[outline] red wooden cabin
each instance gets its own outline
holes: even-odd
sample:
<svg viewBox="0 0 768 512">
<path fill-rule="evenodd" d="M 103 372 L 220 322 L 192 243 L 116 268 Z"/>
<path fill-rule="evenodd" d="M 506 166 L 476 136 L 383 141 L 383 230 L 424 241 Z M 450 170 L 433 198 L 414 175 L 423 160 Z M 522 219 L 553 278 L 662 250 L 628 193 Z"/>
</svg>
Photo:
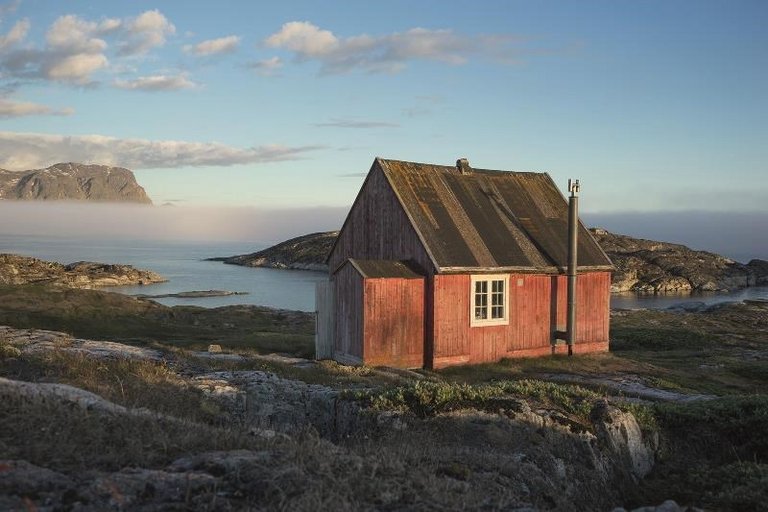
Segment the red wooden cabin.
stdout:
<svg viewBox="0 0 768 512">
<path fill-rule="evenodd" d="M 436 368 L 460 364 L 498 361 L 506 357 L 538 356 L 566 350 L 558 340 L 565 330 L 568 204 L 548 174 L 472 169 L 464 159 L 455 167 L 376 158 L 327 259 L 330 275 L 327 297 L 317 318 L 326 318 L 327 326 L 317 335 L 329 339 L 327 355 L 343 363 Z M 609 303 L 611 262 L 583 225 L 579 222 L 575 353 L 608 351 Z"/>
</svg>

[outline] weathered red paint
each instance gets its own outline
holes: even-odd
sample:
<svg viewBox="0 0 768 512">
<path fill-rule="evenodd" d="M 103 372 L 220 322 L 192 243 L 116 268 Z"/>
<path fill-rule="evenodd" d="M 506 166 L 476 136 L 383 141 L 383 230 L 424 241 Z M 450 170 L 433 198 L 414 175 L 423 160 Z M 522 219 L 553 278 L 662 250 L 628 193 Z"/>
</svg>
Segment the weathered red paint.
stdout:
<svg viewBox="0 0 768 512">
<path fill-rule="evenodd" d="M 363 352 L 365 363 L 372 365 L 384 365 L 402 368 L 420 368 L 424 366 L 424 279 L 375 278 L 364 280 Z"/>
<path fill-rule="evenodd" d="M 566 301 L 564 276 L 555 276 L 532 274 L 511 274 L 509 278 L 509 321 L 508 325 L 470 327 L 471 297 L 470 274 L 434 275 L 434 295 L 431 315 L 433 322 L 431 358 L 427 361 L 434 369 L 459 364 L 493 362 L 505 358 L 537 356 L 552 353 L 552 340 L 556 330 L 562 330 L 565 321 Z M 608 309 L 610 274 L 605 272 L 579 274 L 577 289 L 577 320 L 576 353 L 608 350 Z"/>
</svg>

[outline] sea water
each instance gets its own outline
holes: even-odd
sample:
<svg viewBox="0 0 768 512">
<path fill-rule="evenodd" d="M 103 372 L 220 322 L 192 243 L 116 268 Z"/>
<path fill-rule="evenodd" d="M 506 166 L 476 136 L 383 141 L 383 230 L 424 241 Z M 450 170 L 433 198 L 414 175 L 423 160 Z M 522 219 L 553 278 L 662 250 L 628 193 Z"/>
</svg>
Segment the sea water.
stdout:
<svg viewBox="0 0 768 512">
<path fill-rule="evenodd" d="M 229 256 L 257 251 L 269 245 L 264 243 L 234 242 L 184 242 L 149 240 L 98 239 L 63 237 L 33 237 L 13 235 L 0 235 L 0 253 L 12 253 L 66 264 L 78 261 L 93 261 L 102 263 L 125 264 L 159 273 L 169 282 L 142 286 L 111 287 L 106 290 L 132 295 L 137 294 L 157 295 L 202 290 L 221 290 L 248 293 L 244 295 L 197 298 L 160 298 L 152 300 L 168 305 L 194 305 L 210 307 L 238 304 L 254 304 L 286 309 L 314 311 L 315 282 L 328 278 L 325 273 L 319 272 L 244 267 L 203 260 L 212 257 Z"/>
<path fill-rule="evenodd" d="M 183 242 L 148 240 L 100 239 L 40 236 L 0 235 L 0 253 L 13 253 L 67 264 L 76 261 L 94 261 L 103 263 L 128 264 L 138 268 L 155 271 L 166 278 L 168 282 L 144 286 L 114 287 L 107 290 L 131 295 L 136 294 L 156 295 L 203 290 L 221 290 L 248 293 L 244 295 L 196 298 L 166 298 L 152 299 L 167 305 L 194 305 L 209 307 L 239 304 L 253 304 L 293 310 L 314 311 L 315 283 L 328 278 L 325 273 L 317 272 L 246 267 L 206 261 L 206 258 L 250 253 L 264 248 L 270 244 L 257 242 L 225 242 L 209 241 Z M 660 309 L 686 302 L 696 301 L 708 304 L 749 299 L 768 299 L 768 286 L 741 289 L 730 293 L 671 294 L 662 295 L 625 293 L 612 295 L 611 304 L 613 308 L 643 308 Z"/>
</svg>

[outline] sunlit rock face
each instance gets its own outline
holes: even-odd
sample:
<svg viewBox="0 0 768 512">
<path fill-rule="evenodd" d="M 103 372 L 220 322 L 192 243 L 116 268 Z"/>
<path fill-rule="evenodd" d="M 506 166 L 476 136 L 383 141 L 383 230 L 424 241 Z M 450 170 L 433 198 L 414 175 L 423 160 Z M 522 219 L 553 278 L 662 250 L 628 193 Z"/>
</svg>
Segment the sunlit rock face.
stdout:
<svg viewBox="0 0 768 512">
<path fill-rule="evenodd" d="M 152 203 L 145 191 L 137 182 L 132 171 L 124 168 L 99 165 L 90 165 L 75 163 L 59 163 L 44 169 L 15 172 L 0 169 L 0 199 L 21 200 L 72 200 L 106 202 L 130 202 L 148 204 Z"/>
<path fill-rule="evenodd" d="M 755 260 L 745 265 L 714 253 L 693 250 L 683 245 L 635 238 L 611 233 L 598 228 L 590 230 L 593 236 L 611 259 L 616 268 L 612 277 L 611 292 L 635 291 L 639 292 L 660 293 L 700 291 L 723 291 L 768 283 L 768 263 L 761 260 Z"/>
</svg>

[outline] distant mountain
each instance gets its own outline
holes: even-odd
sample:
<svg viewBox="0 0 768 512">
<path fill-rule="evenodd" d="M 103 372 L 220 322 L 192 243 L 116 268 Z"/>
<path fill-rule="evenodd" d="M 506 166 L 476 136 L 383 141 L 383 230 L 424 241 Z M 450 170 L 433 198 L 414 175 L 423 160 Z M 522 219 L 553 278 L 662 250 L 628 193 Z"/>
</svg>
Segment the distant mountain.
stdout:
<svg viewBox="0 0 768 512">
<path fill-rule="evenodd" d="M 713 253 L 693 250 L 683 245 L 635 238 L 624 235 L 614 234 L 599 228 L 589 230 L 617 268 L 612 275 L 611 292 L 633 291 L 654 293 L 729 290 L 750 286 L 768 285 L 768 261 L 754 259 L 745 265 Z M 255 253 L 221 258 L 211 258 L 211 260 L 244 266 L 318 270 L 328 272 L 325 260 L 339 232 L 333 231 L 300 236 Z"/>
<path fill-rule="evenodd" d="M 119 167 L 73 163 L 58 163 L 47 168 L 17 172 L 0 169 L 0 200 L 79 200 L 105 202 L 131 202 L 148 204 L 152 203 L 145 191 L 137 182 L 132 171 Z"/>
</svg>

